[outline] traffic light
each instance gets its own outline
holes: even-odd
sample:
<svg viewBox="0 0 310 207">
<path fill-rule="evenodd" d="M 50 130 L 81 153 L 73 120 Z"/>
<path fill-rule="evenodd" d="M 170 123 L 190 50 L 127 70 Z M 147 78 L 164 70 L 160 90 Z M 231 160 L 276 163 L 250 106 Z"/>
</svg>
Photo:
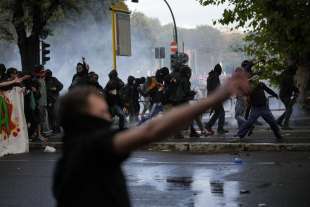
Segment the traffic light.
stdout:
<svg viewBox="0 0 310 207">
<path fill-rule="evenodd" d="M 47 61 L 48 62 L 50 59 L 50 57 L 48 56 L 50 53 L 50 49 L 49 51 L 50 44 L 47 43 L 43 41 L 41 41 L 41 53 L 42 61 L 42 65 L 45 65 Z"/>
<path fill-rule="evenodd" d="M 138 3 L 140 1 L 138 0 L 132 0 L 133 3 Z"/>
</svg>

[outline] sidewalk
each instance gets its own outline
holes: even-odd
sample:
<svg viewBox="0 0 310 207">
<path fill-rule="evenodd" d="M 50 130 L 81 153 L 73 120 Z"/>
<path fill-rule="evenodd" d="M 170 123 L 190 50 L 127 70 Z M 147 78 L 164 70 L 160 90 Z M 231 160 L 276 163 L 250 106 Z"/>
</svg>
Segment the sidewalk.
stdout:
<svg viewBox="0 0 310 207">
<path fill-rule="evenodd" d="M 223 136 L 216 135 L 211 137 L 192 138 L 176 139 L 168 139 L 168 140 L 150 145 L 147 149 L 157 151 L 178 151 L 182 152 L 205 153 L 219 153 L 249 151 L 310 151 L 310 128 L 299 128 L 292 131 L 282 131 L 284 138 L 282 142 L 277 142 L 273 136 L 271 130 L 261 127 L 255 130 L 253 135 L 250 137 L 246 137 L 242 140 L 234 138 L 231 132 Z"/>
<path fill-rule="evenodd" d="M 145 150 L 158 151 L 174 151 L 198 153 L 222 153 L 229 152 L 252 151 L 310 151 L 310 127 L 303 126 L 290 131 L 282 131 L 282 133 L 284 138 L 282 143 L 277 142 L 273 136 L 272 132 L 265 126 L 261 126 L 255 128 L 253 135 L 250 137 L 246 137 L 242 140 L 234 138 L 233 135 L 237 129 L 229 129 L 229 133 L 223 136 L 217 135 L 208 137 L 192 138 L 187 137 L 180 139 L 174 139 L 170 138 L 158 143 L 154 143 L 144 148 Z M 49 145 L 61 149 L 62 147 L 61 136 L 50 137 Z M 37 149 L 42 148 L 41 143 L 36 142 L 34 143 L 30 143 L 30 149 Z"/>
</svg>

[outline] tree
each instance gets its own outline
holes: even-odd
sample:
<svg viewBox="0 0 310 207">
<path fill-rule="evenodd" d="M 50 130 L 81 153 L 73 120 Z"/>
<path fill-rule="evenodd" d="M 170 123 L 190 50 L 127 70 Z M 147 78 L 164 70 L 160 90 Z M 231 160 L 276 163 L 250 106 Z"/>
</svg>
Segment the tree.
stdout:
<svg viewBox="0 0 310 207">
<path fill-rule="evenodd" d="M 45 39 L 51 32 L 49 29 L 49 25 L 57 20 L 68 17 L 72 13 L 78 13 L 84 9 L 93 10 L 95 18 L 99 21 L 102 16 L 98 11 L 99 8 L 103 8 L 97 4 L 99 4 L 106 7 L 110 5 L 113 0 L 106 1 L 93 0 L 89 1 L 77 0 L 2 0 L 0 3 L 0 39 L 16 42 L 20 52 L 22 69 L 28 72 L 32 70 L 33 66 L 40 63 L 39 45 L 40 38 Z M 91 7 L 95 4 L 96 2 L 98 7 Z"/>
<path fill-rule="evenodd" d="M 243 29 L 247 34 L 246 38 L 247 44 L 244 49 L 248 54 L 261 61 L 258 68 L 261 72 L 262 76 L 271 80 L 276 80 L 279 76 L 279 72 L 284 69 L 287 64 L 295 63 L 299 66 L 300 70 L 299 72 L 303 74 L 300 82 L 308 83 L 309 77 L 310 49 L 310 27 L 309 23 L 310 17 L 310 4 L 309 0 L 283 0 L 279 1 L 271 0 L 198 0 L 203 6 L 213 5 L 217 5 L 225 3 L 229 5 L 224 11 L 222 18 L 214 22 L 228 26 L 232 26 L 232 29 Z M 306 87 L 303 83 L 302 90 Z"/>
<path fill-rule="evenodd" d="M 20 52 L 23 71 L 30 72 L 33 66 L 40 63 L 39 46 L 40 37 L 44 37 L 44 38 L 48 35 L 48 31 L 46 27 L 49 21 L 53 18 L 55 13 L 61 8 L 65 8 L 67 6 L 72 6 L 73 1 L 51 0 L 36 1 L 34 0 L 5 0 L 1 1 L 0 8 L 0 12 L 5 15 L 1 16 L 7 23 L 1 27 L 2 38 L 12 41 L 16 41 Z"/>
</svg>

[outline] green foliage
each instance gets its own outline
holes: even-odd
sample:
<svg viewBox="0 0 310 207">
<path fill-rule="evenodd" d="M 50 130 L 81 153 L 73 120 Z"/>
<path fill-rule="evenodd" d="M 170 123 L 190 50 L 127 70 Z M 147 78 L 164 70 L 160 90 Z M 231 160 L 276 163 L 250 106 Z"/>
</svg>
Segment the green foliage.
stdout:
<svg viewBox="0 0 310 207">
<path fill-rule="evenodd" d="M 87 1 L 81 0 L 33 0 L 0 0 L 0 39 L 9 40 L 16 40 L 22 34 L 27 34 L 27 36 L 36 33 L 51 32 L 49 26 L 67 19 L 71 19 L 85 12 L 91 12 L 96 20 L 100 21 L 108 15 L 104 12 L 108 10 L 112 2 L 117 2 L 112 0 L 107 0 L 103 1 L 97 0 L 91 0 Z"/>
<path fill-rule="evenodd" d="M 221 19 L 215 22 L 223 25 L 230 26 L 234 29 L 244 29 L 247 34 L 245 39 L 248 43 L 244 49 L 247 54 L 262 62 L 257 69 L 261 71 L 263 77 L 274 81 L 279 71 L 283 70 L 286 61 L 290 59 L 302 65 L 309 57 L 310 35 L 310 4 L 308 0 L 223 0 L 198 0 L 203 6 L 212 5 L 226 4 L 230 5 L 225 10 Z"/>
</svg>

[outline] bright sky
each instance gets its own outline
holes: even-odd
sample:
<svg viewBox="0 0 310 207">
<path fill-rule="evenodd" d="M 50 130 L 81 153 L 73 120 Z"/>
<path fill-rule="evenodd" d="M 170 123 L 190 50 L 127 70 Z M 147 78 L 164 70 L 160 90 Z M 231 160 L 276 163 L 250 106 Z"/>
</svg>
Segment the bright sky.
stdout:
<svg viewBox="0 0 310 207">
<path fill-rule="evenodd" d="M 167 0 L 171 7 L 174 12 L 178 27 L 194 28 L 198 25 L 213 25 L 213 21 L 220 18 L 226 6 L 221 5 L 220 7 L 215 6 L 211 6 L 205 7 L 201 6 L 197 0 Z M 139 3 L 131 3 L 131 0 L 129 0 L 126 2 L 129 6 L 129 9 L 133 12 L 141 12 L 150 17 L 157 18 L 164 24 L 171 23 L 172 19 L 168 8 L 163 0 L 139 0 Z"/>
</svg>

